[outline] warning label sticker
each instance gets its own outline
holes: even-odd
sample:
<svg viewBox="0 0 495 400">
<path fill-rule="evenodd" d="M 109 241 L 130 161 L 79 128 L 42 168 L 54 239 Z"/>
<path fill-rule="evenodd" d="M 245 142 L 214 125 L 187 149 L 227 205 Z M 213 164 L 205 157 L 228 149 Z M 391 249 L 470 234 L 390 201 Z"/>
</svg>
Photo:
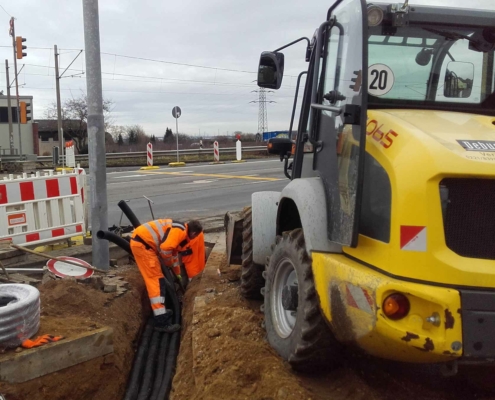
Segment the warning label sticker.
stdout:
<svg viewBox="0 0 495 400">
<path fill-rule="evenodd" d="M 8 215 L 8 225 L 11 226 L 26 224 L 26 214 L 24 213 L 15 213 L 17 214 L 12 214 Z"/>
<path fill-rule="evenodd" d="M 495 141 L 481 140 L 457 140 L 457 141 L 466 151 L 487 152 L 495 152 Z"/>
<path fill-rule="evenodd" d="M 427 248 L 427 228 L 424 226 L 401 226 L 400 235 L 400 244 L 401 250 L 408 251 L 426 252 Z"/>
</svg>

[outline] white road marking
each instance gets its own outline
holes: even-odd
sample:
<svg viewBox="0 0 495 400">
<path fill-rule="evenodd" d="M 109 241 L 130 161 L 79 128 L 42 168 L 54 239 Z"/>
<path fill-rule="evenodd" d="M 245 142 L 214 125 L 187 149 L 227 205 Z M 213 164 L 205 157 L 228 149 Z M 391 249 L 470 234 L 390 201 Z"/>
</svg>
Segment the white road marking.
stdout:
<svg viewBox="0 0 495 400">
<path fill-rule="evenodd" d="M 188 185 L 193 184 L 202 184 L 211 183 L 216 181 L 218 180 L 198 180 L 196 181 L 183 183 Z"/>
<path fill-rule="evenodd" d="M 142 175 L 130 175 L 126 176 L 123 176 L 113 177 L 113 179 L 118 179 L 129 178 L 142 177 Z"/>
</svg>

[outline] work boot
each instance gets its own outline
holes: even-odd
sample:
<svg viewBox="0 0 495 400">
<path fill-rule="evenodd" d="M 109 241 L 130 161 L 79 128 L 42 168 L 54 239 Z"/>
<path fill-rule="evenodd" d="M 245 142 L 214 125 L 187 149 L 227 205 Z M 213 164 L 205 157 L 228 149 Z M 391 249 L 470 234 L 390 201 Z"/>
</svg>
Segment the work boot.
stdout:
<svg viewBox="0 0 495 400">
<path fill-rule="evenodd" d="M 166 310 L 165 314 L 159 315 L 154 317 L 155 320 L 155 324 L 154 329 L 159 332 L 169 333 L 173 333 L 179 331 L 181 327 L 179 324 L 173 324 L 171 320 L 172 319 L 173 311 L 171 310 Z"/>
</svg>

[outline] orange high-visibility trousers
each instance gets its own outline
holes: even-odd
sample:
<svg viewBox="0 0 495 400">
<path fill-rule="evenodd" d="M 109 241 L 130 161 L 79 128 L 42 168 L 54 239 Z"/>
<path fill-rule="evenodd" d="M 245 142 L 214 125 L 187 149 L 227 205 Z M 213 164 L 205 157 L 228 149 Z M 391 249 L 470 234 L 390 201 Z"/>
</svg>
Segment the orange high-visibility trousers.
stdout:
<svg viewBox="0 0 495 400">
<path fill-rule="evenodd" d="M 147 290 L 154 316 L 165 314 L 165 278 L 162 272 L 159 258 L 154 250 L 146 247 L 143 243 L 131 239 L 130 244 L 131 250 L 141 274 L 144 280 Z"/>
</svg>

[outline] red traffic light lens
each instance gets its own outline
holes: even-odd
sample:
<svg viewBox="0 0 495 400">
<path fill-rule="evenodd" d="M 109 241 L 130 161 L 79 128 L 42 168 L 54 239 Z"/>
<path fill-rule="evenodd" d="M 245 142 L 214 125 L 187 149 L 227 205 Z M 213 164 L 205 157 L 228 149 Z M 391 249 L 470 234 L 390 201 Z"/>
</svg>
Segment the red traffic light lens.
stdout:
<svg viewBox="0 0 495 400">
<path fill-rule="evenodd" d="M 383 302 L 382 308 L 384 313 L 389 319 L 394 320 L 398 320 L 404 318 L 409 313 L 410 309 L 410 305 L 409 301 L 406 296 L 400 293 L 395 293 L 388 296 Z"/>
</svg>

